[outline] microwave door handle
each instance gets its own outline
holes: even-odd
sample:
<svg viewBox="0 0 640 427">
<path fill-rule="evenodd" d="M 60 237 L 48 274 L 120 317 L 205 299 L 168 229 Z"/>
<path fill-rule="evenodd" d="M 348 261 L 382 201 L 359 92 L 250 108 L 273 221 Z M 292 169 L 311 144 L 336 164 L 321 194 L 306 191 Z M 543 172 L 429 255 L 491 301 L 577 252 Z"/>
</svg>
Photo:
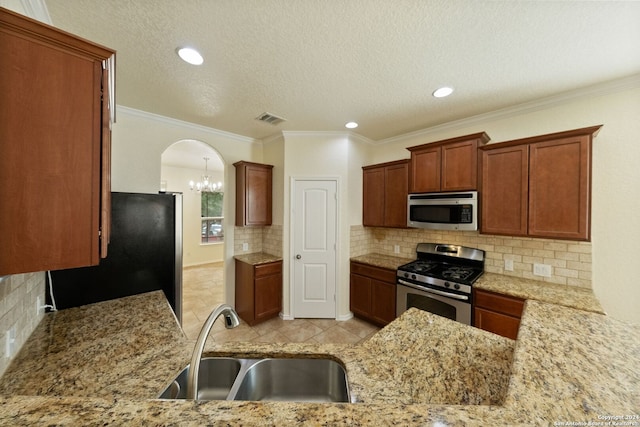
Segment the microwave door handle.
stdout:
<svg viewBox="0 0 640 427">
<path fill-rule="evenodd" d="M 403 285 L 410 287 L 417 290 L 435 294 L 452 298 L 459 300 L 467 301 L 469 299 L 468 296 L 460 295 L 437 290 L 429 288 L 426 288 L 415 286 L 412 284 L 401 279 L 398 279 L 398 282 Z"/>
</svg>

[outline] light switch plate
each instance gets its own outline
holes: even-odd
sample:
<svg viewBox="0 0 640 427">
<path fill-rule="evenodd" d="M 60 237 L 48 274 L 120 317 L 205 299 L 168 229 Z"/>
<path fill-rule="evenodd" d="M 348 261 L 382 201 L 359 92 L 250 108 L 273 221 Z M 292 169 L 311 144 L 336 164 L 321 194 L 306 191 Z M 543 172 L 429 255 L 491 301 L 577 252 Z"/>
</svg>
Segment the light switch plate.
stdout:
<svg viewBox="0 0 640 427">
<path fill-rule="evenodd" d="M 244 251 L 248 251 L 249 246 L 248 243 L 243 243 L 242 246 L 242 250 Z"/>
<path fill-rule="evenodd" d="M 394 245 L 394 252 L 395 254 L 399 254 L 400 252 L 400 246 L 398 245 Z"/>
</svg>

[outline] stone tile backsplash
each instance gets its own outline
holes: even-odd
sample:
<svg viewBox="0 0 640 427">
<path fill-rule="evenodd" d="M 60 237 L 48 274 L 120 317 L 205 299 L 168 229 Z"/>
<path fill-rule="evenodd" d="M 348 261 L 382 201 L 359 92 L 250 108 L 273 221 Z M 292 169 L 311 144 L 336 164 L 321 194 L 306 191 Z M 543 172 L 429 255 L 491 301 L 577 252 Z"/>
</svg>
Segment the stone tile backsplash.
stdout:
<svg viewBox="0 0 640 427">
<path fill-rule="evenodd" d="M 273 225 L 261 227 L 234 227 L 234 254 L 237 255 L 259 252 L 264 252 L 273 255 L 282 256 L 283 250 L 282 242 L 283 238 L 283 234 L 282 225 Z M 242 250 L 245 242 L 248 246 L 248 250 Z"/>
<path fill-rule="evenodd" d="M 559 284 L 592 289 L 592 246 L 590 242 L 582 242 L 486 235 L 475 232 L 426 230 L 422 229 L 398 229 L 356 226 L 351 226 L 351 256 L 357 256 L 372 252 L 415 259 L 415 250 L 418 243 L 429 242 L 455 244 L 482 249 L 486 251 L 485 271 Z M 533 275 L 533 267 L 534 263 L 551 265 L 551 277 L 544 277 Z M 511 260 L 513 264 L 513 271 L 505 271 L 505 260 Z M 393 252 L 396 244 L 399 248 L 399 253 Z"/>
<path fill-rule="evenodd" d="M 40 297 L 41 304 L 44 304 L 45 296 L 45 272 L 32 273 L 10 275 L 0 281 L 0 338 L 2 354 L 0 354 L 0 376 L 3 374 L 19 350 L 36 327 L 44 315 L 36 313 L 37 297 Z M 5 349 L 6 332 L 15 326 L 16 334 L 15 349 L 11 358 L 6 358 Z"/>
</svg>

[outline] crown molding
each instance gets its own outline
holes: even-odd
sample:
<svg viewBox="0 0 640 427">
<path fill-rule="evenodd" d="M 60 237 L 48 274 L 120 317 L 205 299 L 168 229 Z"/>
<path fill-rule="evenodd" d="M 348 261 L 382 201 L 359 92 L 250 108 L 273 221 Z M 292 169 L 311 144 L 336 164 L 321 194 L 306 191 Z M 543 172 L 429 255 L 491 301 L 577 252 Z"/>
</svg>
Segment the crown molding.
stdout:
<svg viewBox="0 0 640 427">
<path fill-rule="evenodd" d="M 604 95 L 619 92 L 633 88 L 640 87 L 640 74 L 635 74 L 631 76 L 594 85 L 572 91 L 565 92 L 548 97 L 529 102 L 516 105 L 493 111 L 449 122 L 412 132 L 380 140 L 374 142 L 375 145 L 380 145 L 402 141 L 406 139 L 424 136 L 444 131 L 478 124 L 493 120 L 497 120 L 511 117 L 527 113 L 538 111 L 560 105 L 579 99 Z"/>
<path fill-rule="evenodd" d="M 45 0 L 19 0 L 25 12 L 25 15 L 29 17 L 50 25 L 53 25 L 52 21 L 50 16 L 46 5 Z"/>
<path fill-rule="evenodd" d="M 285 137 L 289 136 L 316 137 L 345 137 L 351 140 L 364 143 L 370 144 L 374 144 L 374 141 L 357 133 L 350 131 L 283 131 L 282 133 Z"/>
<path fill-rule="evenodd" d="M 168 117 L 135 109 L 121 105 L 117 105 L 118 114 L 122 114 L 171 125 L 215 135 L 221 137 L 247 143 L 255 143 L 260 140 L 228 132 L 205 126 Z"/>
</svg>

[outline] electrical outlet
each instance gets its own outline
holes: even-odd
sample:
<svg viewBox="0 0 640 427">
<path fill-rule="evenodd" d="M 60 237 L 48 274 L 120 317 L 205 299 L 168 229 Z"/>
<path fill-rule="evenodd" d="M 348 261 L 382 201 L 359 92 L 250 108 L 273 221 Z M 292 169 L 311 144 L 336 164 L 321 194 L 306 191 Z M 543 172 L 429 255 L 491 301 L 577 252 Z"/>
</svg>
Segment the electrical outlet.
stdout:
<svg viewBox="0 0 640 427">
<path fill-rule="evenodd" d="M 394 252 L 395 254 L 399 254 L 400 252 L 400 246 L 398 245 L 394 245 Z"/>
<path fill-rule="evenodd" d="M 243 243 L 242 246 L 242 250 L 244 251 L 248 251 L 249 247 L 248 243 Z"/>
<path fill-rule="evenodd" d="M 512 259 L 505 259 L 504 263 L 504 267 L 505 271 L 514 271 L 514 264 Z"/>
<path fill-rule="evenodd" d="M 8 330 L 6 332 L 6 337 L 5 356 L 10 359 L 13 355 L 15 351 L 16 343 L 16 331 L 15 326 L 13 326 Z"/>
<path fill-rule="evenodd" d="M 551 277 L 551 266 L 546 264 L 542 264 L 534 263 L 533 270 L 533 274 L 537 276 L 547 277 Z"/>
</svg>

